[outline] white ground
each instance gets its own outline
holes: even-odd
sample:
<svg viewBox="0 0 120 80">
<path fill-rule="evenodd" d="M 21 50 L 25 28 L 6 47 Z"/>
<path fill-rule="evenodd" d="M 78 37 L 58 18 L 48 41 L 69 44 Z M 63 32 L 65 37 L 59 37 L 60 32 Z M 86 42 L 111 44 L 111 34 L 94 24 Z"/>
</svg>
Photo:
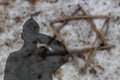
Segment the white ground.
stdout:
<svg viewBox="0 0 120 80">
<path fill-rule="evenodd" d="M 40 32 L 49 35 L 53 36 L 53 32 L 49 25 L 48 21 L 49 21 L 56 18 L 71 15 L 77 7 L 75 6 L 80 3 L 82 7 L 91 15 L 106 15 L 110 12 L 114 17 L 118 16 L 120 17 L 120 0 L 38 0 L 36 4 L 32 5 L 26 0 L 0 0 L 0 80 L 3 80 L 4 69 L 6 61 L 7 58 L 10 53 L 18 50 L 22 47 L 23 43 L 23 42 L 20 36 L 21 36 L 22 27 L 24 23 L 28 18 L 29 20 L 30 14 L 31 14 L 35 12 L 40 11 L 39 15 L 34 17 L 35 20 L 39 23 L 40 27 Z M 105 38 L 105 42 L 109 44 L 113 44 L 117 46 L 116 47 L 111 49 L 111 55 L 108 54 L 106 50 L 98 51 L 97 50 L 96 55 L 94 59 L 96 63 L 100 65 L 104 70 L 103 72 L 101 69 L 95 67 L 95 68 L 97 72 L 95 76 L 94 74 L 87 72 L 86 74 L 82 74 L 80 71 L 82 67 L 83 65 L 84 67 L 84 61 L 81 59 L 76 57 L 74 60 L 70 61 L 63 66 L 62 66 L 61 70 L 58 70 L 56 75 L 54 76 L 54 80 L 120 80 L 120 29 L 120 18 L 112 18 L 109 25 L 110 26 L 107 37 Z M 95 38 L 95 34 L 92 30 L 90 26 L 87 22 L 86 20 L 73 20 L 75 21 L 70 21 L 61 31 L 60 33 L 64 41 L 70 49 L 79 49 L 91 46 Z M 106 19 L 98 19 L 93 21 L 96 23 L 98 29 L 100 30 L 105 20 Z M 82 42 L 84 39 L 85 43 Z"/>
</svg>

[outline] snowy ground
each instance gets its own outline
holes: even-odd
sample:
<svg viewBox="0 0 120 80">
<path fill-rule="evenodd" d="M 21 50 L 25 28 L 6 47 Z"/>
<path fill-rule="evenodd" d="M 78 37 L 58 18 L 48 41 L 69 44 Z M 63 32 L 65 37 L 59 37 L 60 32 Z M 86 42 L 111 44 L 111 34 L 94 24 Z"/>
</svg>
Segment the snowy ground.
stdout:
<svg viewBox="0 0 120 80">
<path fill-rule="evenodd" d="M 3 80 L 4 73 L 4 69 L 7 58 L 10 53 L 18 50 L 22 47 L 23 43 L 21 36 L 22 27 L 25 21 L 30 18 L 30 15 L 34 13 L 39 11 L 40 13 L 39 15 L 32 17 L 39 23 L 40 27 L 40 32 L 49 35 L 53 36 L 53 32 L 49 25 L 49 21 L 59 17 L 64 17 L 72 14 L 77 7 L 76 5 L 79 4 L 91 15 L 106 15 L 110 12 L 114 17 L 118 16 L 120 17 L 120 0 L 33 0 L 35 1 L 29 0 L 0 0 L 0 80 Z M 56 73 L 54 77 L 54 80 L 120 80 L 120 29 L 120 18 L 112 18 L 109 25 L 110 26 L 107 37 L 106 36 L 105 41 L 106 43 L 115 45 L 116 47 L 111 49 L 111 55 L 108 54 L 106 50 L 100 50 L 96 52 L 96 55 L 94 59 L 96 64 L 99 64 L 105 70 L 102 70 L 98 68 L 96 68 L 96 74 L 94 74 L 89 72 L 83 75 L 80 71 L 82 67 L 83 67 L 85 62 L 81 59 L 76 57 L 74 60 L 70 61 L 63 66 Z M 79 49 L 91 46 L 95 38 L 95 34 L 92 30 L 90 26 L 87 22 L 86 20 L 75 20 L 71 21 L 62 29 L 60 33 L 64 41 L 70 49 Z M 106 19 L 98 19 L 94 21 L 99 31 L 102 26 L 105 20 Z M 84 43 L 82 42 L 84 39 Z"/>
</svg>

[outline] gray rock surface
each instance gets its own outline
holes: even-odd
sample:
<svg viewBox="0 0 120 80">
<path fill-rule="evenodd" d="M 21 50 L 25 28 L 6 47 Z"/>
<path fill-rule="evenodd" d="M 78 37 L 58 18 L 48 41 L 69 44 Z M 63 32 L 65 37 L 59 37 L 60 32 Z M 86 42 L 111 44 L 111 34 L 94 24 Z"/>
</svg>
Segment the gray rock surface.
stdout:
<svg viewBox="0 0 120 80">
<path fill-rule="evenodd" d="M 40 26 L 39 32 L 51 36 L 53 36 L 53 32 L 51 28 L 50 29 L 49 21 L 55 19 L 59 17 L 63 18 L 68 16 L 72 14 L 77 7 L 76 5 L 79 4 L 82 6 L 89 15 L 108 15 L 110 12 L 115 18 L 110 18 L 109 28 L 107 36 L 105 38 L 105 42 L 108 44 L 112 44 L 116 46 L 116 47 L 111 49 L 111 54 L 110 56 L 106 50 L 97 50 L 96 55 L 93 60 L 97 63 L 91 66 L 95 66 L 97 64 L 101 66 L 104 70 L 103 72 L 101 69 L 95 67 L 97 72 L 96 75 L 92 74 L 88 72 L 88 73 L 84 75 L 80 73 L 81 68 L 84 66 L 85 62 L 81 59 L 77 57 L 74 60 L 70 61 L 63 66 L 55 73 L 53 77 L 54 77 L 53 80 L 119 80 L 120 78 L 120 49 L 120 19 L 116 17 L 120 15 L 120 0 L 55 0 L 5 0 L 0 0 L 0 80 L 3 80 L 5 65 L 9 54 L 15 51 L 20 50 L 22 46 L 24 43 L 22 39 L 21 38 L 21 34 L 24 22 L 29 19 L 30 15 L 36 12 L 40 12 L 41 13 L 33 17 L 37 22 Z M 64 42 L 65 42 L 69 49 L 81 49 L 87 47 L 91 47 L 93 43 L 96 36 L 94 32 L 89 25 L 86 20 L 82 19 L 83 20 L 75 20 L 71 21 L 60 31 L 60 35 L 61 35 Z M 94 23 L 96 24 L 98 30 L 100 30 L 105 20 L 106 19 L 94 19 Z M 97 42 L 96 47 L 98 43 L 99 42 Z"/>
</svg>

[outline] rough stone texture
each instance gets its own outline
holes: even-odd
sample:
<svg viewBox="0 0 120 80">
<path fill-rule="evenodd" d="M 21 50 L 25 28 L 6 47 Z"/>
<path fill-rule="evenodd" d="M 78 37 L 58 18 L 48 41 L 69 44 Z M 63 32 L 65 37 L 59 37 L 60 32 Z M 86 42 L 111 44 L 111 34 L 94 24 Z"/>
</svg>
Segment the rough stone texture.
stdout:
<svg viewBox="0 0 120 80">
<path fill-rule="evenodd" d="M 36 12 L 39 12 L 40 14 L 33 17 L 39 24 L 40 26 L 40 32 L 49 35 L 53 36 L 53 32 L 48 23 L 51 20 L 59 17 L 63 17 L 71 15 L 77 7 L 76 6 L 77 4 L 81 4 L 81 5 L 86 11 L 88 13 L 91 15 L 106 15 L 110 12 L 115 18 L 110 19 L 110 23 L 109 26 L 110 26 L 107 37 L 105 38 L 105 42 L 109 44 L 113 44 L 117 46 L 111 50 L 112 55 L 111 56 L 104 50 L 97 51 L 94 59 L 96 63 L 100 65 L 104 70 L 103 72 L 100 68 L 95 68 L 97 72 L 96 71 L 96 75 L 90 73 L 84 74 L 80 73 L 81 67 L 85 66 L 84 65 L 84 61 L 83 60 L 76 57 L 74 60 L 70 61 L 63 66 L 62 65 L 61 69 L 56 72 L 54 76 L 54 80 L 61 80 L 59 79 L 66 80 L 118 80 L 120 79 L 119 75 L 120 75 L 120 47 L 120 18 L 116 18 L 116 16 L 120 16 L 120 0 L 56 0 L 58 1 L 52 0 L 36 0 L 32 3 L 31 0 L 0 0 L 0 79 L 3 80 L 3 73 L 5 65 L 7 58 L 10 53 L 18 50 L 22 47 L 23 43 L 22 39 L 20 37 L 22 29 L 23 24 L 30 16 L 32 14 Z M 88 46 L 91 46 L 95 38 L 95 34 L 90 27 L 86 20 L 73 20 L 75 21 L 70 21 L 61 31 L 60 33 L 64 41 L 70 49 L 79 49 L 84 48 Z M 102 26 L 105 20 L 106 19 L 96 19 L 94 21 L 99 31 Z"/>
</svg>

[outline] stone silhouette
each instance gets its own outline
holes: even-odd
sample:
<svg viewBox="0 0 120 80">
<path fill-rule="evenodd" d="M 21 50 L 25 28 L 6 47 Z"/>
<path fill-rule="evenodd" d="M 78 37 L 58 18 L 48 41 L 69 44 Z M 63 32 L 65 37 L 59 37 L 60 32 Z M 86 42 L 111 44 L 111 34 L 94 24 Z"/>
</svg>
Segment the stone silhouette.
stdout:
<svg viewBox="0 0 120 80">
<path fill-rule="evenodd" d="M 21 38 L 24 40 L 24 44 L 22 48 L 18 51 L 11 53 L 8 57 L 5 68 L 4 80 L 52 80 L 52 76 L 53 72 L 57 70 L 59 68 L 67 61 L 70 56 L 70 55 L 67 50 L 66 50 L 64 45 L 59 41 L 57 40 L 53 40 L 50 45 L 50 47 L 52 50 L 45 48 L 44 46 L 38 47 L 37 46 L 38 43 L 44 44 L 48 43 L 49 40 L 53 38 L 44 34 L 39 33 L 39 26 L 35 20 L 31 18 L 28 20 L 27 20 L 23 26 L 23 30 L 21 34 Z"/>
</svg>

